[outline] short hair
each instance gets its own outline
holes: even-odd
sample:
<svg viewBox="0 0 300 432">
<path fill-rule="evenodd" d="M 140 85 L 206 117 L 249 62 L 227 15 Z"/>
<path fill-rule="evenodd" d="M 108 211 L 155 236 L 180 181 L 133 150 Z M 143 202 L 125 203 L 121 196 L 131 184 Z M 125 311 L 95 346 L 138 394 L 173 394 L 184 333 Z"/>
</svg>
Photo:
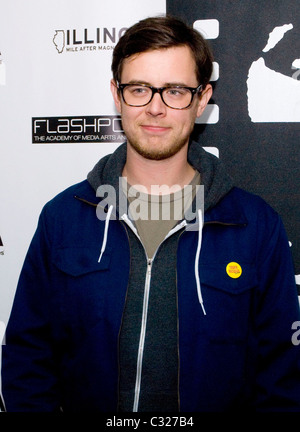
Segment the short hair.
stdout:
<svg viewBox="0 0 300 432">
<path fill-rule="evenodd" d="M 112 62 L 112 69 L 113 77 L 116 82 L 120 82 L 124 60 L 130 56 L 148 51 L 156 50 L 180 46 L 188 46 L 190 49 L 194 58 L 196 66 L 196 74 L 198 82 L 205 88 L 209 81 L 212 73 L 212 68 L 213 56 L 210 48 L 207 42 L 201 34 L 196 30 L 177 18 L 168 15 L 161 17 L 153 17 L 144 19 L 127 29 L 114 48 Z"/>
</svg>

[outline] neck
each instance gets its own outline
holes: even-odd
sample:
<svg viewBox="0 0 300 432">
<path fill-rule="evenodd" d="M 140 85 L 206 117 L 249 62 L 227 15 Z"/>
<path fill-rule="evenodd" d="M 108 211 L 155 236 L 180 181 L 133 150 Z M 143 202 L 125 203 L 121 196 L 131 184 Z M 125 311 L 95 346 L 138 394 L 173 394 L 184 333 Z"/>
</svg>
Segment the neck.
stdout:
<svg viewBox="0 0 300 432">
<path fill-rule="evenodd" d="M 127 147 L 127 158 L 122 175 L 127 178 L 128 183 L 138 189 L 138 185 L 140 185 L 147 189 L 148 193 L 153 193 L 154 186 L 160 187 L 164 185 L 168 186 L 168 188 L 172 188 L 172 192 L 181 189 L 186 185 L 190 183 L 196 172 L 187 160 L 187 146 L 182 149 L 175 155 L 169 158 L 161 160 L 153 160 L 147 159 L 140 155 L 129 145 Z"/>
</svg>

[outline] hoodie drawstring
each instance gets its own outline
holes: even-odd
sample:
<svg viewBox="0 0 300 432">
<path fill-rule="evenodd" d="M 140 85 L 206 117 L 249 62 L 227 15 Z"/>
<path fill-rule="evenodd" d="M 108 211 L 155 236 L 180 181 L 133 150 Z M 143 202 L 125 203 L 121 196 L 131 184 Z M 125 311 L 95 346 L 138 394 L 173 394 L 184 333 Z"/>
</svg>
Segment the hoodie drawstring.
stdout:
<svg viewBox="0 0 300 432">
<path fill-rule="evenodd" d="M 198 209 L 199 222 L 198 235 L 198 241 L 196 254 L 195 259 L 195 277 L 196 281 L 197 291 L 199 302 L 202 308 L 204 315 L 206 315 L 206 312 L 204 307 L 200 281 L 199 272 L 199 260 L 202 241 L 202 236 L 203 220 L 202 213 L 201 209 Z"/>
<path fill-rule="evenodd" d="M 98 261 L 99 264 L 106 247 L 108 230 L 110 219 L 111 214 L 113 209 L 113 205 L 110 205 L 109 207 L 105 221 L 104 235 L 103 238 L 102 245 L 99 258 Z"/>
<path fill-rule="evenodd" d="M 202 211 L 198 209 L 199 224 L 198 233 L 198 241 L 195 259 L 195 277 L 196 281 L 197 291 L 199 302 L 202 308 L 203 314 L 206 315 L 206 312 L 204 306 L 201 288 L 199 273 L 199 262 L 202 240 L 202 234 L 203 222 Z M 104 235 L 103 238 L 102 245 L 98 261 L 99 264 L 101 260 L 106 247 L 108 231 L 111 214 L 113 209 L 113 205 L 110 205 L 107 214 L 105 221 Z"/>
</svg>

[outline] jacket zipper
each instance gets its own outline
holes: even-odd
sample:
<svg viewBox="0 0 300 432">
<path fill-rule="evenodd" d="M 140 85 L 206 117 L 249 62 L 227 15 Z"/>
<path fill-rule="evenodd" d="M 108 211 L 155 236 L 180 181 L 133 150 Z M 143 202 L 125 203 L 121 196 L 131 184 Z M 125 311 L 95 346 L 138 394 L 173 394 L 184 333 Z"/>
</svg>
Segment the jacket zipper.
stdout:
<svg viewBox="0 0 300 432">
<path fill-rule="evenodd" d="M 148 258 L 146 275 L 145 282 L 144 294 L 143 305 L 142 319 L 139 344 L 137 362 L 136 378 L 135 389 L 135 394 L 133 408 L 133 412 L 137 412 L 139 403 L 141 384 L 142 368 L 144 348 L 146 333 L 147 320 L 149 299 L 152 266 L 153 260 Z"/>
</svg>

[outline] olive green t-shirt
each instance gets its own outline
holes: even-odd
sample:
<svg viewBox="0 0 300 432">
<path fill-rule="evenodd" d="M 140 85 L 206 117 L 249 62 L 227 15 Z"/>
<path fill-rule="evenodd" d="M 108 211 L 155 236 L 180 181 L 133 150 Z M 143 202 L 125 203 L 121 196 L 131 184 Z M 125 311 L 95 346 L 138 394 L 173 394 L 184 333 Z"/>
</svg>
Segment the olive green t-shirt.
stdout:
<svg viewBox="0 0 300 432">
<path fill-rule="evenodd" d="M 123 182 L 123 189 L 127 184 L 127 191 L 124 190 L 128 197 L 129 205 L 129 216 L 133 221 L 146 251 L 148 258 L 152 258 L 161 243 L 172 228 L 180 221 L 184 218 L 184 213 L 191 205 L 196 193 L 196 186 L 200 184 L 200 174 L 197 170 L 190 184 L 179 190 L 173 193 L 170 189 L 162 187 L 160 190 L 161 194 L 149 193 L 139 190 L 127 183 Z"/>
</svg>

